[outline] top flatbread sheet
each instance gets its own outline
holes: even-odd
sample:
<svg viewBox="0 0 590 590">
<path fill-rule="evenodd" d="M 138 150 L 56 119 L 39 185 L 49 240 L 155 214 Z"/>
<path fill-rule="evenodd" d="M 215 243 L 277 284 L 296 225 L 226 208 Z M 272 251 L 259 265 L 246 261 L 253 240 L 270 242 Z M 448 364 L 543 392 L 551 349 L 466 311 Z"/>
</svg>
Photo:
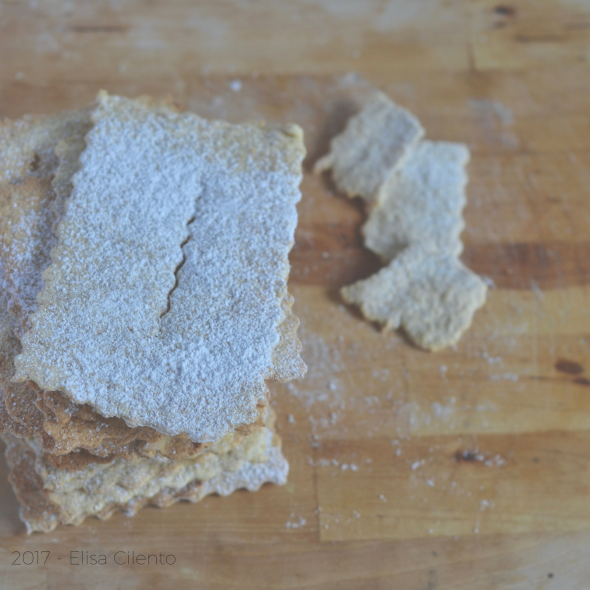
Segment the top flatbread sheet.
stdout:
<svg viewBox="0 0 590 590">
<path fill-rule="evenodd" d="M 62 217 L 65 202 L 71 191 L 71 176 L 77 170 L 79 157 L 85 147 L 84 137 L 90 126 L 91 107 L 80 111 L 69 111 L 49 116 L 29 116 L 13 121 L 7 119 L 0 121 L 0 145 L 7 156 L 4 161 L 6 168 L 0 168 L 0 262 L 4 262 L 13 318 L 8 312 L 5 293 L 0 289 L 0 384 L 6 399 L 0 429 L 21 436 L 35 436 L 53 463 L 77 468 L 94 461 L 103 461 L 115 456 L 127 457 L 161 455 L 178 458 L 200 452 L 201 445 L 187 440 L 183 435 L 168 437 L 149 427 L 129 428 L 121 418 L 104 418 L 87 405 L 76 404 L 58 391 L 47 392 L 39 391 L 28 383 L 10 383 L 14 373 L 14 357 L 22 351 L 20 341 L 16 338 L 29 328 L 29 315 L 37 309 L 37 295 L 43 283 L 42 272 L 50 263 L 50 248 L 55 244 L 54 225 Z M 288 296 L 282 301 L 285 317 L 279 328 L 280 340 L 273 352 L 273 367 L 267 378 L 279 381 L 286 381 L 303 375 L 306 368 L 300 358 L 301 344 L 296 336 L 298 321 L 291 309 L 293 298 Z M 254 425 L 240 427 L 239 432 L 248 433 Z M 146 104 L 155 104 L 153 100 L 141 97 Z M 167 100 L 159 104 L 172 108 Z"/>
<path fill-rule="evenodd" d="M 38 298 L 40 308 L 31 318 L 32 329 L 22 337 L 23 352 L 16 360 L 17 380 L 31 379 L 44 390 L 61 390 L 78 403 L 88 403 L 104 415 L 123 417 L 130 426 L 145 425 L 170 435 L 186 434 L 194 441 L 214 441 L 240 425 L 254 422 L 258 415 L 256 404 L 265 394 L 264 378 L 272 372 L 272 353 L 279 340 L 277 326 L 286 318 L 281 303 L 286 294 L 289 251 L 292 247 L 303 155 L 302 131 L 296 126 L 271 131 L 255 125 L 236 125 L 206 121 L 192 114 L 176 114 L 167 109 L 101 93 L 92 117 L 93 124 L 64 216 L 58 227 L 59 244 L 52 252 L 53 263 L 44 274 L 44 288 Z"/>
<path fill-rule="evenodd" d="M 361 196 L 371 204 L 377 200 L 379 187 L 398 170 L 407 156 L 409 151 L 423 136 L 424 131 L 417 118 L 408 111 L 397 105 L 385 94 L 377 92 L 364 104 L 362 110 L 349 120 L 344 131 L 331 140 L 330 152 L 317 162 L 314 169 L 316 173 L 331 169 L 336 186 L 350 197 Z"/>
<path fill-rule="evenodd" d="M 465 189 L 467 182 L 466 165 L 469 159 L 469 149 L 463 144 L 423 140 L 412 150 L 405 162 L 394 177 L 384 184 L 380 190 L 379 206 L 373 207 L 363 228 L 366 246 L 389 262 L 411 244 L 421 244 L 437 252 L 459 256 L 463 248 L 460 235 L 464 227 L 462 211 L 466 203 Z"/>
</svg>

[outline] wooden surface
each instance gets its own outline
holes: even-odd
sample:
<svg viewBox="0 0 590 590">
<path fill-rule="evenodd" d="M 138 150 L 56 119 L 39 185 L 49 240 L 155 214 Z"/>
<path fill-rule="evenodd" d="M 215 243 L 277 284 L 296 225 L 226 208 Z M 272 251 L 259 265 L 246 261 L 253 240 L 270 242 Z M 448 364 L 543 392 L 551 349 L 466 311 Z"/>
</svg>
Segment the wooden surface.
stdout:
<svg viewBox="0 0 590 590">
<path fill-rule="evenodd" d="M 78 528 L 61 528 L 48 535 L 25 536 L 3 466 L 0 476 L 0 585 L 4 588 L 232 589 L 285 588 L 364 590 L 586 590 L 590 585 L 590 98 L 590 3 L 584 0 L 406 0 L 338 0 L 173 2 L 138 0 L 84 3 L 0 1 L 0 115 L 11 116 L 82 106 L 101 88 L 129 95 L 171 93 L 182 106 L 206 116 L 296 122 L 304 127 L 309 150 L 291 279 L 309 373 L 305 380 L 273 389 L 278 425 L 291 466 L 288 485 L 162 509 L 145 509 L 133 520 L 117 515 L 107 522 L 91 519 Z M 419 116 L 430 138 L 468 142 L 472 150 L 463 261 L 495 283 L 488 302 L 456 349 L 430 355 L 412 347 L 398 334 L 382 334 L 339 300 L 338 287 L 375 272 L 379 262 L 360 245 L 361 206 L 337 194 L 328 179 L 310 176 L 308 167 L 342 126 L 372 83 Z M 175 566 L 70 566 L 69 551 L 113 554 L 117 550 L 176 555 Z M 49 566 L 12 566 L 12 551 L 51 551 Z"/>
</svg>

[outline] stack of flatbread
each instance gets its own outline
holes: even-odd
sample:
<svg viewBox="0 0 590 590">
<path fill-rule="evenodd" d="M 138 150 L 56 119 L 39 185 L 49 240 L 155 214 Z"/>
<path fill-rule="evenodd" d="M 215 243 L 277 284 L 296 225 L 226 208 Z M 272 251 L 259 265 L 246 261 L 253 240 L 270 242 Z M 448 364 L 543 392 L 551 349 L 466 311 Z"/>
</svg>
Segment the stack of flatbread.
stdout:
<svg viewBox="0 0 590 590">
<path fill-rule="evenodd" d="M 83 110 L 0 121 L 0 429 L 6 442 L 11 482 L 21 504 L 21 516 L 30 531 L 50 531 L 60 524 L 78 524 L 90 515 L 106 518 L 119 509 L 131 515 L 147 503 L 164 507 L 182 499 L 197 501 L 210 493 L 228 494 L 241 487 L 256 491 L 264 482 L 285 483 L 288 467 L 273 425 L 266 380 L 287 381 L 305 374 L 296 332 L 298 324 L 287 287 L 304 150 L 300 127 L 269 128 L 253 124 L 232 125 L 177 111 L 171 103 L 111 96 L 101 91 L 94 104 Z"/>
</svg>

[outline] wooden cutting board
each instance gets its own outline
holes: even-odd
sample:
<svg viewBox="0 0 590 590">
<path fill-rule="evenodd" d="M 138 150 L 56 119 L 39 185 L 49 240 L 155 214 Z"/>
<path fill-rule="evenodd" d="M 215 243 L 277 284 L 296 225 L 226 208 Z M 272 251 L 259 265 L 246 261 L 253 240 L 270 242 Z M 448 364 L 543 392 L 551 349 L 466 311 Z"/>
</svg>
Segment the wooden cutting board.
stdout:
<svg viewBox="0 0 590 590">
<path fill-rule="evenodd" d="M 390 26 L 361 44 L 358 56 L 334 34 L 321 45 L 326 26 L 341 26 L 343 34 L 368 29 L 366 10 L 359 8 L 355 26 L 337 10 L 330 16 L 327 2 L 300 9 L 307 21 L 270 38 L 254 20 L 242 23 L 239 3 L 203 3 L 216 18 L 236 23 L 230 49 L 219 51 L 203 24 L 198 48 L 185 38 L 186 6 L 167 12 L 163 3 L 131 2 L 115 15 L 111 6 L 76 18 L 43 13 L 35 23 L 19 3 L 8 3 L 9 20 L 0 21 L 0 115 L 19 116 L 27 112 L 51 112 L 88 103 L 99 88 L 127 95 L 172 93 L 181 106 L 207 117 L 297 123 L 304 128 L 308 148 L 290 282 L 309 374 L 303 381 L 272 387 L 279 429 L 291 467 L 288 484 L 165 509 L 147 508 L 131 519 L 118 514 L 105 523 L 91 518 L 78 528 L 63 527 L 50 534 L 26 537 L 2 462 L 0 481 L 0 586 L 11 588 L 257 589 L 262 588 L 445 590 L 587 589 L 590 578 L 590 132 L 588 67 L 585 3 L 544 3 L 438 2 L 427 0 L 422 21 L 416 17 L 404 30 Z M 430 139 L 466 142 L 472 150 L 463 261 L 493 284 L 487 303 L 457 347 L 433 354 L 418 350 L 397 333 L 384 334 L 339 299 L 339 287 L 374 273 L 381 264 L 361 243 L 362 205 L 339 195 L 328 176 L 314 177 L 309 169 L 372 88 L 379 87 L 419 117 Z M 11 23 L 20 25 L 20 40 L 45 39 L 41 23 L 70 22 L 59 34 L 86 62 L 69 55 L 52 62 L 51 51 L 13 50 L 19 43 Z M 175 565 L 115 565 L 111 559 L 116 551 L 174 555 Z M 166 54 L 130 38 L 129 23 L 152 23 Z M 17 552 L 50 551 L 47 565 L 11 565 Z M 70 565 L 72 551 L 108 555 L 108 565 Z M 286 20 L 286 5 L 268 10 L 272 24 Z M 256 33 L 281 56 L 259 50 Z M 296 30 L 305 31 L 305 51 L 299 48 Z M 231 48 L 237 74 L 228 65 Z M 342 73 L 356 67 L 364 76 Z"/>
</svg>

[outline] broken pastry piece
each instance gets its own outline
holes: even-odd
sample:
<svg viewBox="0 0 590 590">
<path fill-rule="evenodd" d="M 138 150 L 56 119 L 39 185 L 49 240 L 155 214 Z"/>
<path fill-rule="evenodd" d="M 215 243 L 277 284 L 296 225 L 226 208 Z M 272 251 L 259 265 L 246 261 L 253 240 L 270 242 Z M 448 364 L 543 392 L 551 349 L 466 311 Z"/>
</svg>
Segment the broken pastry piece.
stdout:
<svg viewBox="0 0 590 590">
<path fill-rule="evenodd" d="M 485 283 L 475 274 L 464 266 L 457 257 L 450 254 L 430 251 L 423 247 L 416 245 L 407 248 L 383 269 L 367 279 L 341 289 L 341 293 L 346 302 L 359 306 L 367 319 L 383 324 L 386 329 L 402 328 L 413 341 L 424 349 L 435 351 L 456 343 L 471 323 L 474 314 L 485 302 L 487 289 Z"/>
<path fill-rule="evenodd" d="M 363 231 L 366 246 L 387 262 L 393 259 L 410 244 L 422 244 L 436 251 L 457 256 L 461 254 L 463 247 L 460 237 L 465 225 L 461 214 L 466 202 L 465 188 L 468 180 L 465 168 L 469 160 L 469 150 L 462 144 L 424 140 L 417 145 L 395 175 L 380 188 L 379 205 L 370 209 Z"/>
<path fill-rule="evenodd" d="M 53 263 L 46 269 L 37 312 L 30 319 L 32 328 L 22 336 L 23 353 L 16 358 L 16 381 L 33 380 L 43 391 L 59 390 L 78 404 L 88 404 L 105 417 L 120 417 L 131 427 L 146 426 L 171 436 L 185 435 L 195 442 L 212 441 L 243 426 L 259 423 L 260 407 L 268 396 L 264 380 L 272 375 L 273 352 L 279 341 L 278 326 L 287 318 L 282 302 L 287 295 L 288 253 L 292 246 L 304 148 L 300 128 L 268 129 L 255 125 L 231 125 L 102 93 L 91 116 L 92 125 L 65 213 L 58 226 L 58 244 L 52 252 Z"/>
<path fill-rule="evenodd" d="M 332 139 L 329 153 L 317 162 L 314 169 L 317 174 L 331 168 L 334 180 L 338 187 L 350 197 L 361 196 L 369 203 L 377 202 L 379 189 L 402 165 L 410 150 L 420 139 L 424 132 L 417 118 L 408 111 L 397 105 L 383 93 L 377 91 L 365 104 L 360 112 L 349 120 L 345 129 L 341 134 Z"/>
<path fill-rule="evenodd" d="M 345 301 L 359 305 L 367 318 L 384 324 L 389 329 L 402 327 L 416 344 L 430 350 L 436 350 L 455 343 L 471 322 L 473 314 L 484 303 L 487 288 L 481 279 L 462 265 L 458 258 L 463 248 L 460 235 L 464 227 L 462 212 L 466 202 L 465 189 L 467 182 L 466 166 L 469 160 L 469 150 L 462 144 L 421 140 L 423 132 L 418 121 L 380 92 L 362 108 L 359 114 L 350 120 L 344 132 L 332 140 L 330 153 L 317 163 L 316 172 L 331 168 L 337 186 L 350 196 L 361 195 L 367 202 L 368 219 L 363 229 L 366 246 L 390 265 L 369 279 L 341 289 Z M 399 133 L 387 132 L 397 129 Z"/>
<path fill-rule="evenodd" d="M 106 520 L 116 511 L 123 511 L 128 516 L 133 516 L 145 505 L 167 507 L 181 500 L 197 502 L 207 495 L 215 493 L 226 496 L 239 489 L 257 490 L 265 483 L 285 484 L 289 466 L 281 452 L 280 441 L 273 429 L 274 418 L 269 418 L 267 427 L 258 428 L 235 445 L 223 438 L 198 456 L 177 460 L 162 458 L 141 458 L 130 461 L 119 458 L 105 464 L 93 463 L 80 470 L 57 469 L 47 461 L 47 457 L 33 439 L 19 438 L 9 434 L 2 435 L 7 446 L 6 456 L 11 469 L 9 479 L 21 505 L 20 516 L 27 526 L 28 534 L 34 531 L 49 532 L 60 524 L 78 525 L 91 515 Z"/>
</svg>

